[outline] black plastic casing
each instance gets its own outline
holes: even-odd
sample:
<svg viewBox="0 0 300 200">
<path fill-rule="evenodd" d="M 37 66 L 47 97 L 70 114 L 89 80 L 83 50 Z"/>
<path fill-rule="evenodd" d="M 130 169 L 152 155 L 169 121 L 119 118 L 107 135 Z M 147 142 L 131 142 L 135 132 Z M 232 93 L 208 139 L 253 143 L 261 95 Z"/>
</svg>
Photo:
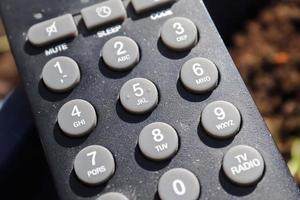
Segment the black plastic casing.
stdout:
<svg viewBox="0 0 300 200">
<path fill-rule="evenodd" d="M 120 32 L 101 38 L 97 37 L 97 31 L 104 30 L 87 31 L 79 15 L 80 9 L 100 1 L 91 0 L 87 3 L 77 0 L 32 0 L 28 1 L 12 0 L 1 0 L 3 17 L 6 25 L 8 36 L 17 64 L 22 75 L 27 94 L 31 103 L 33 113 L 41 139 L 55 182 L 60 198 L 65 200 L 96 199 L 99 195 L 110 191 L 121 192 L 130 199 L 146 200 L 157 199 L 157 186 L 160 176 L 169 169 L 180 167 L 188 169 L 195 173 L 201 184 L 201 194 L 200 199 L 296 199 L 300 199 L 299 191 L 290 174 L 284 161 L 279 153 L 267 128 L 244 84 L 202 1 L 196 0 L 180 0 L 166 9 L 170 8 L 174 14 L 154 20 L 150 18 L 151 13 L 140 15 L 135 14 L 131 5 L 127 7 L 128 19 L 122 23 Z M 257 149 L 262 155 L 265 161 L 265 172 L 263 177 L 256 186 L 242 187 L 231 183 L 224 175 L 221 169 L 223 155 L 229 148 L 241 144 L 248 145 Z M 76 155 L 82 148 L 94 144 L 103 145 L 113 153 L 116 163 L 116 171 L 113 177 L 106 184 L 95 187 L 88 187 L 76 179 L 73 169 L 73 162 Z M 168 123 L 176 129 L 180 137 L 180 149 L 174 158 L 166 162 L 152 162 L 144 158 L 137 147 L 138 136 L 143 127 L 157 121 Z M 207 135 L 199 124 L 201 111 L 207 104 L 217 100 L 223 100 L 231 102 L 239 109 L 242 116 L 243 123 L 240 131 L 235 137 L 228 140 L 219 140 L 211 138 Z M 86 99 L 95 106 L 98 116 L 98 123 L 96 128 L 89 136 L 79 139 L 68 138 L 61 132 L 57 125 L 57 114 L 60 107 L 71 99 Z M 79 36 L 72 40 L 68 40 L 45 48 L 37 48 L 30 45 L 26 40 L 27 30 L 36 23 L 64 14 L 69 13 L 74 15 L 79 27 Z M 157 107 L 151 114 L 140 116 L 130 115 L 123 109 L 118 100 L 119 89 L 128 80 L 136 77 L 142 77 L 153 81 L 159 89 L 160 99 Z M 184 62 L 196 56 L 204 57 L 213 61 L 218 67 L 220 74 L 220 82 L 218 86 L 213 92 L 203 95 L 194 95 L 186 91 L 178 80 L 180 69 Z M 79 86 L 67 93 L 57 94 L 47 90 L 41 80 L 41 71 L 46 62 L 55 56 L 70 56 L 79 64 L 82 77 Z M 137 42 L 141 50 L 141 61 L 134 69 L 127 73 L 111 72 L 103 63 L 100 57 L 100 51 L 106 41 L 117 35 L 127 35 Z M 177 53 L 165 48 L 159 39 L 160 28 L 165 21 L 173 16 L 180 16 L 189 18 L 198 26 L 200 36 L 198 45 L 189 52 Z M 44 51 L 63 43 L 67 44 L 68 50 L 47 56 Z M 37 13 L 42 13 L 42 19 L 36 19 Z"/>
</svg>

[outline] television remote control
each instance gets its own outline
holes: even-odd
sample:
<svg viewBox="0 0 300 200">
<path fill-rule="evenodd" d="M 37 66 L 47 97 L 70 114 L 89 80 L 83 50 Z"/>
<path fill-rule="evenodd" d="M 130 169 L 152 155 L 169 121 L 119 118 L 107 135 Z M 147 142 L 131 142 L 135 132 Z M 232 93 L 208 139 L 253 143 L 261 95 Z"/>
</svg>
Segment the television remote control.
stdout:
<svg viewBox="0 0 300 200">
<path fill-rule="evenodd" d="M 133 0 L 129 1 L 113 0 L 98 1 L 94 0 L 32 0 L 28 1 L 12 0 L 1 0 L 2 12 L 11 46 L 24 81 L 25 86 L 47 158 L 61 199 L 72 200 L 86 199 L 109 200 L 150 200 L 154 199 L 171 200 L 221 199 L 300 199 L 299 192 L 258 111 L 226 49 L 202 1 L 198 0 Z"/>
</svg>

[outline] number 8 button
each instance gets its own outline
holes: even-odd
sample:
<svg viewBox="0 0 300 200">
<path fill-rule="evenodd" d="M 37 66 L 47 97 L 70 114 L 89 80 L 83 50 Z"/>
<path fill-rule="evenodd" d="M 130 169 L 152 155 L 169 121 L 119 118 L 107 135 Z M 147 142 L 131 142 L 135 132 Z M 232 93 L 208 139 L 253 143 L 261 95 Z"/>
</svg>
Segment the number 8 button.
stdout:
<svg viewBox="0 0 300 200">
<path fill-rule="evenodd" d="M 224 138 L 228 138 L 233 136 L 239 131 L 241 122 L 241 118 L 240 113 L 236 107 L 232 104 L 228 102 L 224 101 L 215 101 L 206 106 L 202 112 L 201 117 L 201 122 L 203 127 L 207 133 L 213 137 L 220 138 L 220 139 Z"/>
<path fill-rule="evenodd" d="M 160 122 L 156 122 L 148 125 L 144 127 L 139 136 L 139 140 L 138 144 L 140 149 L 144 155 L 148 158 L 153 160 L 160 161 L 167 159 L 174 155 L 177 152 L 178 148 L 179 141 L 178 140 L 178 136 L 174 128 L 169 125 L 165 123 Z"/>
<path fill-rule="evenodd" d="M 123 107 L 129 112 L 135 114 L 143 114 L 150 111 L 157 105 L 158 101 L 158 92 L 156 86 L 150 81 L 146 79 L 142 78 L 135 78 L 126 82 L 122 87 L 120 91 L 120 101 Z"/>
</svg>

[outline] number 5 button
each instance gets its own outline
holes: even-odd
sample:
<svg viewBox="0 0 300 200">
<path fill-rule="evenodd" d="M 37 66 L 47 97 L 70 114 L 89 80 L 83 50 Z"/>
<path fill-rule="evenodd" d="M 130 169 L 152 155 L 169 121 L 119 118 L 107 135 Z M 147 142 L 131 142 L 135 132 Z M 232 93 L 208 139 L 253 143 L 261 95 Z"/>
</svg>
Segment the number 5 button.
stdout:
<svg viewBox="0 0 300 200">
<path fill-rule="evenodd" d="M 186 18 L 182 17 L 175 17 L 166 21 L 163 26 L 161 30 L 161 39 L 164 44 L 169 48 L 176 51 L 183 51 L 188 50 L 192 48 L 197 44 L 198 38 L 198 32 L 197 28 L 194 23 L 190 20 Z"/>
<path fill-rule="evenodd" d="M 97 185 L 107 181 L 114 173 L 115 171 L 115 164 L 113 156 L 109 150 L 102 146 L 97 145 L 93 145 L 85 148 L 78 153 L 75 159 L 74 164 L 74 169 L 75 173 L 79 179 L 80 180 L 86 184 L 91 185 Z"/>
<path fill-rule="evenodd" d="M 203 127 L 207 133 L 213 137 L 223 139 L 221 138 L 226 138 L 234 136 L 239 130 L 240 128 L 241 122 L 241 118 L 240 113 L 236 107 L 232 104 L 228 102 L 224 101 L 215 101 L 206 106 L 202 112 L 201 117 L 201 122 Z"/>
<path fill-rule="evenodd" d="M 215 64 L 209 60 L 204 58 L 193 58 L 185 63 L 182 67 L 180 75 L 181 81 L 186 88 L 192 92 L 197 93 L 203 93 L 208 92 L 212 90 L 217 86 L 218 82 L 219 76 L 217 68 Z"/>
<path fill-rule="evenodd" d="M 156 86 L 150 81 L 146 79 L 142 78 L 135 78 L 126 82 L 122 87 L 120 91 L 120 101 L 123 107 L 129 112 L 135 114 L 143 114 L 152 110 L 157 105 L 158 101 L 158 92 Z"/>
<path fill-rule="evenodd" d="M 200 184 L 197 178 L 193 173 L 186 169 L 180 168 L 175 168 L 177 169 L 172 169 L 167 172 L 163 174 L 159 181 L 158 188 L 158 193 L 161 200 L 196 200 L 199 198 L 200 194 Z"/>
<path fill-rule="evenodd" d="M 97 121 L 97 116 L 94 107 L 88 102 L 84 100 L 78 99 L 76 99 L 68 102 L 61 107 L 58 114 L 58 124 L 61 130 L 67 135 L 71 137 L 78 137 L 83 136 L 87 134 L 93 129 L 95 128 Z"/>
<path fill-rule="evenodd" d="M 156 122 L 148 125 L 144 127 L 139 136 L 139 140 L 138 144 L 140 149 L 145 156 L 150 159 L 158 161 L 164 160 L 169 158 L 172 156 L 177 152 L 178 148 L 178 142 L 179 144 L 178 136 L 174 128 L 169 125 L 165 123 L 160 122 Z"/>
</svg>

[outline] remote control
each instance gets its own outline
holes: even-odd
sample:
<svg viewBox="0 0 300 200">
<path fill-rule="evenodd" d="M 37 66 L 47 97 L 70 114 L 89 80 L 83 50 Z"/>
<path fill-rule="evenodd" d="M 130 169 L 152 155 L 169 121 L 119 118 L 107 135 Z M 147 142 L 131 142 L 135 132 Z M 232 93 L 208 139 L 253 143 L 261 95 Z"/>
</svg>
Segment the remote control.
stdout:
<svg viewBox="0 0 300 200">
<path fill-rule="evenodd" d="M 51 169 L 60 198 L 68 200 L 86 199 L 109 200 L 150 200 L 154 199 L 171 200 L 221 199 L 300 199 L 299 191 L 273 141 L 271 136 L 226 49 L 202 1 L 198 0 L 133 0 L 129 1 L 113 0 L 98 1 L 94 0 L 32 0 L 28 1 L 10 0 L 2 0 L 2 12 L 11 46 L 21 73 L 47 159 Z"/>
</svg>

